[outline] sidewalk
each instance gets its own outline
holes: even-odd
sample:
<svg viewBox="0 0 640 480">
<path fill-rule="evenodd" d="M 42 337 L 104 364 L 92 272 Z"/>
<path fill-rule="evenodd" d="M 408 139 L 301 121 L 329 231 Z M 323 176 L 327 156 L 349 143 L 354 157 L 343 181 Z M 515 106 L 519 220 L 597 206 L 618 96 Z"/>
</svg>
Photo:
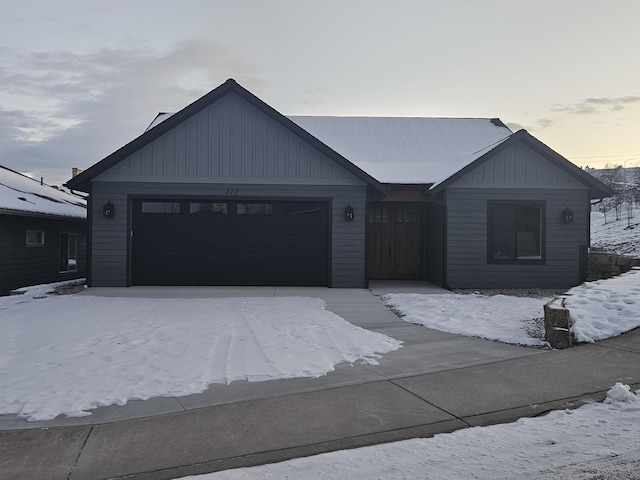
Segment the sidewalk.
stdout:
<svg viewBox="0 0 640 480">
<path fill-rule="evenodd" d="M 159 398 L 95 410 L 91 416 L 42 422 L 26 422 L 11 416 L 0 416 L 0 478 L 95 479 L 106 478 L 167 479 L 230 468 L 267 463 L 317 453 L 451 431 L 464 427 L 511 421 L 523 416 L 539 415 L 551 409 L 578 406 L 590 399 L 600 399 L 617 380 L 638 387 L 640 382 L 640 330 L 616 338 L 563 351 L 545 351 L 502 344 L 432 330 L 400 321 L 369 291 L 348 289 L 272 288 L 206 288 L 198 289 L 115 289 L 118 295 L 199 296 L 317 296 L 325 299 L 328 309 L 357 325 L 404 340 L 404 348 L 384 355 L 379 365 L 338 365 L 335 371 L 316 379 L 296 379 L 254 383 L 242 382 L 212 386 L 205 393 L 177 398 Z M 113 295 L 112 289 L 92 289 L 91 294 Z M 386 286 L 378 285 L 373 290 L 379 294 Z"/>
</svg>

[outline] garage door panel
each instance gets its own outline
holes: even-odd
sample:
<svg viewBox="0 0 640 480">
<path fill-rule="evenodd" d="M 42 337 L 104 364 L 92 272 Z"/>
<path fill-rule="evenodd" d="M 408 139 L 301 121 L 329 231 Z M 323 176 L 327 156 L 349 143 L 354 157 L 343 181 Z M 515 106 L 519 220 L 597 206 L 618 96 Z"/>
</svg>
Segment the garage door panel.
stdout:
<svg viewBox="0 0 640 480">
<path fill-rule="evenodd" d="M 162 200 L 154 201 L 134 201 L 134 239 L 132 247 L 132 283 L 154 285 L 188 284 L 195 285 L 315 285 L 326 286 L 328 282 L 328 206 L 327 202 L 237 201 Z"/>
</svg>

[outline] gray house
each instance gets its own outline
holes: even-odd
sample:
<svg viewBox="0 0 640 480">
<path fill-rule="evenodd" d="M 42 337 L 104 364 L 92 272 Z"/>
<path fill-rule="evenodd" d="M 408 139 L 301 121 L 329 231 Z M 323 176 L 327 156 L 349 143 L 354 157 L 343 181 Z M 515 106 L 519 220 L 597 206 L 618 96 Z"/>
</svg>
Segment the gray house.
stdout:
<svg viewBox="0 0 640 480">
<path fill-rule="evenodd" d="M 498 119 L 454 119 L 338 117 L 285 117 L 231 79 L 179 112 L 160 115 L 142 135 L 69 181 L 67 187 L 89 193 L 89 283 L 94 286 L 164 285 L 314 285 L 336 287 L 365 287 L 369 279 L 425 279 L 450 288 L 511 287 L 568 287 L 579 283 L 586 273 L 590 200 L 610 195 L 609 189 L 524 131 L 513 133 Z"/>
<path fill-rule="evenodd" d="M 26 286 L 70 280 L 85 277 L 86 244 L 86 208 L 84 199 L 39 182 L 7 168 L 0 166 L 0 295 L 8 295 L 11 290 Z"/>
</svg>

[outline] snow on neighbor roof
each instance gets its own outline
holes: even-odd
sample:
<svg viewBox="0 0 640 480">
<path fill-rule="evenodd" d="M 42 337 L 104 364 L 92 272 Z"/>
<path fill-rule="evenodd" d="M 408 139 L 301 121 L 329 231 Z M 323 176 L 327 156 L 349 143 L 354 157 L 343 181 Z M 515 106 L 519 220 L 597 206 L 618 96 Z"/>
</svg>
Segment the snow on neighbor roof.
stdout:
<svg viewBox="0 0 640 480">
<path fill-rule="evenodd" d="M 0 214 L 46 215 L 86 219 L 86 201 L 80 197 L 57 189 L 0 165 Z"/>
<path fill-rule="evenodd" d="M 428 183 L 436 184 L 445 180 L 508 138 L 513 133 L 502 122 L 495 119 L 380 117 L 336 117 L 290 116 L 288 118 L 373 177 L 383 183 L 417 184 Z"/>
</svg>

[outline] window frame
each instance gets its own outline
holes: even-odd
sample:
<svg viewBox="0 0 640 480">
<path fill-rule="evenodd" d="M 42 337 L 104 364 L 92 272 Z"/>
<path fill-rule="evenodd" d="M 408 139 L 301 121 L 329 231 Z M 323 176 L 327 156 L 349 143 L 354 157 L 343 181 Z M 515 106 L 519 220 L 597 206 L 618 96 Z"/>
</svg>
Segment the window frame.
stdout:
<svg viewBox="0 0 640 480">
<path fill-rule="evenodd" d="M 78 236 L 77 232 L 60 232 L 59 237 L 58 255 L 59 261 L 59 273 L 63 274 L 70 273 L 74 273 L 78 271 Z M 62 236 L 67 236 L 66 244 L 67 248 L 66 255 L 63 256 L 63 252 L 61 250 L 63 245 Z M 62 268 L 66 262 L 66 269 Z M 73 243 L 71 242 L 71 238 L 73 238 Z M 70 261 L 74 259 L 74 263 Z"/>
<path fill-rule="evenodd" d="M 487 203 L 487 244 L 486 251 L 488 264 L 531 265 L 542 265 L 546 264 L 546 201 L 540 200 L 519 200 L 515 201 L 507 200 L 489 200 Z M 518 231 L 517 226 L 523 222 L 519 221 L 518 212 L 518 207 L 531 207 L 539 209 L 540 213 L 539 226 L 540 258 L 518 258 Z M 512 242 L 513 257 L 509 258 L 495 258 L 493 254 L 496 234 L 493 229 L 495 213 L 493 207 L 503 207 L 508 206 L 513 207 L 512 227 L 514 232 Z"/>
<path fill-rule="evenodd" d="M 44 230 L 36 229 L 27 229 L 26 231 L 25 244 L 27 247 L 41 247 L 45 246 L 45 234 Z M 34 233 L 39 234 L 40 240 L 39 242 L 30 242 L 29 235 Z"/>
</svg>

